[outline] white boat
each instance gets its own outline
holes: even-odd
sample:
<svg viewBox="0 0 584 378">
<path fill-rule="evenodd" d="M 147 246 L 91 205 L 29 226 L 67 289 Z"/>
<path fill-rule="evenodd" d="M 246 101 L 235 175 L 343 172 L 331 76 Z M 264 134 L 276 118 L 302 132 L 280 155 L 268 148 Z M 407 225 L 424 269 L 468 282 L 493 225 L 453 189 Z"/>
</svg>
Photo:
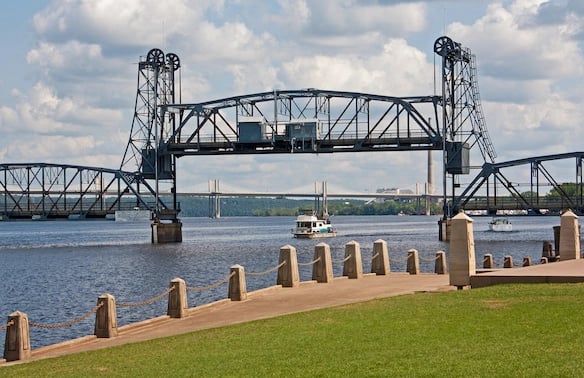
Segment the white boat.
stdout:
<svg viewBox="0 0 584 378">
<path fill-rule="evenodd" d="M 328 217 L 321 216 L 314 213 L 306 214 L 298 215 L 295 223 L 295 227 L 292 231 L 295 238 L 304 238 L 309 239 L 313 238 L 330 237 L 336 236 L 336 231 L 333 227 Z"/>
<path fill-rule="evenodd" d="M 512 225 L 508 218 L 502 217 L 495 217 L 490 221 L 489 225 L 489 229 L 492 231 L 499 232 L 508 232 L 512 231 Z"/>
</svg>

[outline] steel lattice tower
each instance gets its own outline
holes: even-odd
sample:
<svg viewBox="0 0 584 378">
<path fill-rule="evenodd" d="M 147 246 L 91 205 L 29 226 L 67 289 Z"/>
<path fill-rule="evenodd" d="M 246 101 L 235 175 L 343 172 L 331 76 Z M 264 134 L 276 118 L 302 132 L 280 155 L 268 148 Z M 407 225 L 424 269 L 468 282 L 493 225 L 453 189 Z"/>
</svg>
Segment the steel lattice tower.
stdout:
<svg viewBox="0 0 584 378">
<path fill-rule="evenodd" d="M 137 173 L 147 180 L 155 180 L 156 192 L 159 192 L 158 186 L 160 181 L 168 181 L 174 190 L 176 186 L 176 179 L 175 156 L 161 154 L 160 149 L 164 147 L 164 142 L 168 136 L 173 134 L 175 126 L 175 114 L 168 112 L 160 112 L 160 106 L 176 103 L 176 74 L 180 67 L 179 57 L 173 53 L 164 54 L 162 50 L 154 48 L 150 50 L 144 59 L 138 63 L 138 71 L 137 90 L 134 114 L 130 135 L 121 164 L 120 169 Z M 176 210 L 176 197 L 174 201 Z"/>
<path fill-rule="evenodd" d="M 176 54 L 170 53 L 165 55 L 161 49 L 151 49 L 145 59 L 139 62 L 137 89 L 134 114 L 129 140 L 121 164 L 121 168 L 130 171 L 136 170 L 141 172 L 146 176 L 154 176 L 156 161 L 153 157 L 154 151 L 171 132 L 174 125 L 174 115 L 166 112 L 164 116 L 169 119 L 163 119 L 159 107 L 163 105 L 175 103 L 175 73 L 180 67 L 180 60 Z"/>
<path fill-rule="evenodd" d="M 469 153 L 472 147 L 478 146 L 484 161 L 494 162 L 496 153 L 488 133 L 481 103 L 477 77 L 476 60 L 475 55 L 466 47 L 446 36 L 442 36 L 435 41 L 434 52 L 442 57 L 442 112 L 444 171 L 443 189 L 444 197 L 444 214 L 445 218 L 453 215 L 448 203 L 448 192 L 447 183 L 449 174 L 451 179 L 451 198 L 455 198 L 455 189 L 460 186 L 458 179 L 459 174 L 469 174 L 470 168 Z"/>
</svg>

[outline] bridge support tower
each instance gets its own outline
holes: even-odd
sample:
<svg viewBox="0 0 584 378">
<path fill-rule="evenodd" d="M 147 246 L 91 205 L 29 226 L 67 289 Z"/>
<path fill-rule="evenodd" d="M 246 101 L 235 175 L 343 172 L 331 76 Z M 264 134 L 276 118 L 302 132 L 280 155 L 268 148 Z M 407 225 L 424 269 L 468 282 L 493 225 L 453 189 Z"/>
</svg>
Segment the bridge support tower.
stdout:
<svg viewBox="0 0 584 378">
<path fill-rule="evenodd" d="M 443 218 L 438 221 L 439 231 L 439 241 L 448 241 L 450 240 L 451 230 L 451 218 Z"/>
<path fill-rule="evenodd" d="M 161 49 L 151 49 L 145 58 L 138 63 L 138 79 L 135 109 L 130 137 L 122 160 L 121 168 L 131 166 L 142 179 L 153 183 L 152 188 L 155 193 L 155 201 L 151 226 L 152 230 L 152 243 L 182 242 L 182 224 L 178 218 L 179 209 L 176 194 L 176 156 L 164 153 L 166 138 L 176 132 L 176 112 L 162 112 L 159 107 L 174 103 L 181 98 L 177 90 L 176 79 L 180 79 L 180 74 L 176 75 L 180 67 L 180 59 L 176 54 L 172 53 L 165 54 Z M 162 192 L 171 192 L 172 204 L 168 204 L 160 197 Z"/>
<path fill-rule="evenodd" d="M 166 243 L 182 242 L 182 222 L 178 220 L 168 223 L 164 223 L 158 220 L 154 220 L 151 225 L 152 231 L 152 236 L 151 240 L 153 244 Z"/>
</svg>

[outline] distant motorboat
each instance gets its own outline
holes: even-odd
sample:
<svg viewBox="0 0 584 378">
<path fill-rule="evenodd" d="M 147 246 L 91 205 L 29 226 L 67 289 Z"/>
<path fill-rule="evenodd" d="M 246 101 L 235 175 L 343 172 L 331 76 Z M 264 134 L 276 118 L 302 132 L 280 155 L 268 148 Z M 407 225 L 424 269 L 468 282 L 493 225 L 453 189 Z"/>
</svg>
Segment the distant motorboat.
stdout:
<svg viewBox="0 0 584 378">
<path fill-rule="evenodd" d="M 490 221 L 489 225 L 489 229 L 492 231 L 499 232 L 511 232 L 512 230 L 512 224 L 507 217 L 495 217 Z"/>
<path fill-rule="evenodd" d="M 292 231 L 294 238 L 303 238 L 307 239 L 327 237 L 332 237 L 336 236 L 336 232 L 331 223 L 329 218 L 312 212 L 313 213 L 305 213 L 298 215 L 295 223 L 295 227 Z"/>
</svg>

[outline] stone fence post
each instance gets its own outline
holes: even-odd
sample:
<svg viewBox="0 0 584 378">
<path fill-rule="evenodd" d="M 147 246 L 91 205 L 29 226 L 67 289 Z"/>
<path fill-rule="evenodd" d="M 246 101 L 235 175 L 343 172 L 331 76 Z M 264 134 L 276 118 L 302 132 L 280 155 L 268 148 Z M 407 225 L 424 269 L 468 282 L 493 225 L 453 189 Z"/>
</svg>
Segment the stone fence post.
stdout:
<svg viewBox="0 0 584 378">
<path fill-rule="evenodd" d="M 96 312 L 96 317 L 94 331 L 95 336 L 99 338 L 110 338 L 118 336 L 117 319 L 116 304 L 114 296 L 108 294 L 104 294 L 99 296 L 97 301 L 97 305 L 101 305 Z"/>
<path fill-rule="evenodd" d="M 29 324 L 28 318 L 27 314 L 19 311 L 15 311 L 9 315 L 7 324 L 11 324 L 6 329 L 5 343 L 4 348 L 4 360 L 9 361 L 26 360 L 30 358 L 31 354 Z"/>
<path fill-rule="evenodd" d="M 493 255 L 488 253 L 484 255 L 483 266 L 484 269 L 493 269 L 494 267 L 494 260 Z"/>
<path fill-rule="evenodd" d="M 300 285 L 298 265 L 296 248 L 290 245 L 286 245 L 280 248 L 279 261 L 279 265 L 285 262 L 286 263 L 278 268 L 277 281 L 276 285 L 282 285 L 282 287 L 296 287 Z"/>
<path fill-rule="evenodd" d="M 184 280 L 180 278 L 176 278 L 171 281 L 170 287 L 174 289 L 169 292 L 167 311 L 167 315 L 172 318 L 182 318 L 185 314 L 188 307 L 188 301 L 186 289 L 186 284 Z"/>
<path fill-rule="evenodd" d="M 240 265 L 235 265 L 230 268 L 230 273 L 233 274 L 229 281 L 228 297 L 233 301 L 242 301 L 247 299 L 247 294 L 245 276 L 244 267 Z"/>
<path fill-rule="evenodd" d="M 318 260 L 313 265 L 312 280 L 315 280 L 319 283 L 328 283 L 332 282 L 334 278 L 332 264 L 331 254 L 329 245 L 325 243 L 320 243 L 315 246 L 314 256 L 314 260 Z"/>
<path fill-rule="evenodd" d="M 407 272 L 411 275 L 416 275 L 420 273 L 419 260 L 418 251 L 415 249 L 409 249 L 407 255 Z"/>
<path fill-rule="evenodd" d="M 343 276 L 347 276 L 351 279 L 357 279 L 362 278 L 363 274 L 361 253 L 359 243 L 353 240 L 349 242 L 345 245 L 345 259 L 343 269 Z"/>
<path fill-rule="evenodd" d="M 446 262 L 446 255 L 444 251 L 439 251 L 437 252 L 436 253 L 435 268 L 434 270 L 435 274 L 439 274 L 442 275 L 447 273 Z"/>
<path fill-rule="evenodd" d="M 504 256 L 504 262 L 503 267 L 506 268 L 512 268 L 514 267 L 513 263 L 513 259 L 512 256 L 508 255 L 506 256 Z"/>
<path fill-rule="evenodd" d="M 371 273 L 375 273 L 377 275 L 385 275 L 389 274 L 390 270 L 389 258 L 387 242 L 381 239 L 379 239 L 374 242 L 372 256 L 373 256 L 371 264 Z"/>
<path fill-rule="evenodd" d="M 466 286 L 470 285 L 470 277 L 476 274 L 476 266 L 473 227 L 473 220 L 462 212 L 458 213 L 451 221 L 452 226 L 450 242 L 449 275 L 450 285 L 455 286 L 460 289 Z"/>
<path fill-rule="evenodd" d="M 578 221 L 578 217 L 570 209 L 561 215 L 561 219 L 559 243 L 559 253 L 561 261 L 563 261 L 581 258 L 580 249 L 580 233 Z"/>
</svg>

